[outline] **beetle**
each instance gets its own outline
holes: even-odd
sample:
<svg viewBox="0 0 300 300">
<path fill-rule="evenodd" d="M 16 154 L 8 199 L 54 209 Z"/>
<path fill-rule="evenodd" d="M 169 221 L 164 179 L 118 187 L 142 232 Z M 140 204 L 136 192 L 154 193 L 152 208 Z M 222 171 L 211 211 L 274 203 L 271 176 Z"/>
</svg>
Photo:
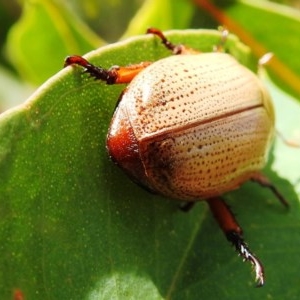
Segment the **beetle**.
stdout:
<svg viewBox="0 0 300 300">
<path fill-rule="evenodd" d="M 245 182 L 250 180 L 270 189 L 286 208 L 289 204 L 272 183 L 261 172 L 266 163 L 269 150 L 275 133 L 274 126 L 275 119 L 272 101 L 268 92 L 256 74 L 239 63 L 233 56 L 220 51 L 201 53 L 185 46 L 172 44 L 159 29 L 151 28 L 146 32 L 156 35 L 174 55 L 152 62 L 145 62 L 123 67 L 116 66 L 106 69 L 94 65 L 82 57 L 75 55 L 66 57 L 65 66 L 78 65 L 84 68 L 85 72 L 96 79 L 110 84 L 129 83 L 120 96 L 107 135 L 107 149 L 110 157 L 132 180 L 148 190 L 164 196 L 193 203 L 200 200 L 206 201 L 212 213 L 226 237 L 233 245 L 242 258 L 252 264 L 255 270 L 257 286 L 263 286 L 265 279 L 264 268 L 258 257 L 252 252 L 244 240 L 242 230 L 233 214 L 222 198 L 223 194 L 238 188 Z"/>
</svg>

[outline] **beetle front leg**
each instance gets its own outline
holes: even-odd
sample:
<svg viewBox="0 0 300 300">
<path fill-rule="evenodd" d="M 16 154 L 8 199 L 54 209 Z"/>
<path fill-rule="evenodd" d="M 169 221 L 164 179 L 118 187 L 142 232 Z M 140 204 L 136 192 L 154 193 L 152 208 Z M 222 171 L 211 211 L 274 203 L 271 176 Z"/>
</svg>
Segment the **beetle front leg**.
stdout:
<svg viewBox="0 0 300 300">
<path fill-rule="evenodd" d="M 141 71 L 151 64 L 151 62 L 144 62 L 137 64 L 131 65 L 124 67 L 114 66 L 109 69 L 105 69 L 94 65 L 82 57 L 77 55 L 69 56 L 65 59 L 64 67 L 72 65 L 78 65 L 84 68 L 86 73 L 98 80 L 104 81 L 108 84 L 117 84 L 128 83 Z"/>
<path fill-rule="evenodd" d="M 146 32 L 148 34 L 153 34 L 160 38 L 162 43 L 167 49 L 172 51 L 172 53 L 176 55 L 185 54 L 199 54 L 200 52 L 181 44 L 174 44 L 169 41 L 163 33 L 162 31 L 156 28 L 148 28 Z"/>
<path fill-rule="evenodd" d="M 242 236 L 242 230 L 229 208 L 222 199 L 221 197 L 207 198 L 207 202 L 214 217 L 227 238 L 234 246 L 237 252 L 241 255 L 243 259 L 250 262 L 253 266 L 255 270 L 257 286 L 259 287 L 263 286 L 264 282 L 264 269 L 262 264 L 258 258 L 253 254 L 245 242 Z"/>
</svg>

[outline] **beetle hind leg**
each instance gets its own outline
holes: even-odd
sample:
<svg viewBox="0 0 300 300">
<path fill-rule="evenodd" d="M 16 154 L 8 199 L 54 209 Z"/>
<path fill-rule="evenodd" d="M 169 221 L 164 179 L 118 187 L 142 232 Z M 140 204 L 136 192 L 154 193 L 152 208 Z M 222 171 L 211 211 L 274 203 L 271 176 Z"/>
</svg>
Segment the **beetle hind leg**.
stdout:
<svg viewBox="0 0 300 300">
<path fill-rule="evenodd" d="M 252 253 L 247 245 L 241 235 L 234 231 L 233 231 L 226 233 L 227 240 L 229 241 L 233 244 L 237 252 L 242 256 L 245 261 L 249 261 L 253 266 L 255 271 L 256 277 L 257 287 L 260 287 L 264 285 L 264 269 L 262 264 L 258 258 Z"/>
<path fill-rule="evenodd" d="M 236 250 L 243 259 L 250 262 L 254 268 L 256 276 L 257 287 L 263 286 L 264 282 L 264 269 L 262 264 L 258 258 L 252 253 L 248 246 L 245 242 L 242 235 L 242 230 L 238 224 L 233 214 L 223 200 L 219 197 L 213 197 L 215 198 L 206 199 L 212 213 L 226 237 L 234 246 Z"/>
</svg>

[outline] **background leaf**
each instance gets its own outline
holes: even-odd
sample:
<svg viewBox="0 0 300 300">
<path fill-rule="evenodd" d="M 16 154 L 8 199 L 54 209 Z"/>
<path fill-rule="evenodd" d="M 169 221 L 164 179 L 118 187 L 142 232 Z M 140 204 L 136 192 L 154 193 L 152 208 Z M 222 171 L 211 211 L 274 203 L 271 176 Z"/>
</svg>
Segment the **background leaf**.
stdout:
<svg viewBox="0 0 300 300">
<path fill-rule="evenodd" d="M 51 0 L 41 1 L 25 2 L 23 13 L 21 18 L 9 33 L 7 49 L 10 57 L 16 68 L 24 78 L 26 78 L 35 84 L 40 84 L 48 78 L 56 73 L 60 66 L 55 63 L 72 51 L 81 54 L 100 46 L 104 42 L 94 34 L 72 14 L 64 8 L 62 4 L 55 3 Z"/>
</svg>

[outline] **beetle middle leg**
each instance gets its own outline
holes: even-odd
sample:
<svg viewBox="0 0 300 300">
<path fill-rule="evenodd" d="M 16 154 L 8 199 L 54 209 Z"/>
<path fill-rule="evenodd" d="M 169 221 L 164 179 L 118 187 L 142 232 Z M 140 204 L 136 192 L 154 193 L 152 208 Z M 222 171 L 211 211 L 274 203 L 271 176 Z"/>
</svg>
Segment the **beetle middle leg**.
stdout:
<svg viewBox="0 0 300 300">
<path fill-rule="evenodd" d="M 265 187 L 271 190 L 278 200 L 287 208 L 289 207 L 289 203 L 287 201 L 283 196 L 277 189 L 269 180 L 268 178 L 261 173 L 255 173 L 251 178 L 252 181 L 257 183 L 264 187 Z"/>
<path fill-rule="evenodd" d="M 243 239 L 242 230 L 235 218 L 233 214 L 225 203 L 221 197 L 213 197 L 213 198 L 206 199 L 210 209 L 215 218 L 226 237 L 234 246 L 236 250 L 243 259 L 250 262 L 253 266 L 255 270 L 256 276 L 257 286 L 260 287 L 264 284 L 264 269 L 262 264 L 258 258 L 253 254 Z"/>
</svg>

